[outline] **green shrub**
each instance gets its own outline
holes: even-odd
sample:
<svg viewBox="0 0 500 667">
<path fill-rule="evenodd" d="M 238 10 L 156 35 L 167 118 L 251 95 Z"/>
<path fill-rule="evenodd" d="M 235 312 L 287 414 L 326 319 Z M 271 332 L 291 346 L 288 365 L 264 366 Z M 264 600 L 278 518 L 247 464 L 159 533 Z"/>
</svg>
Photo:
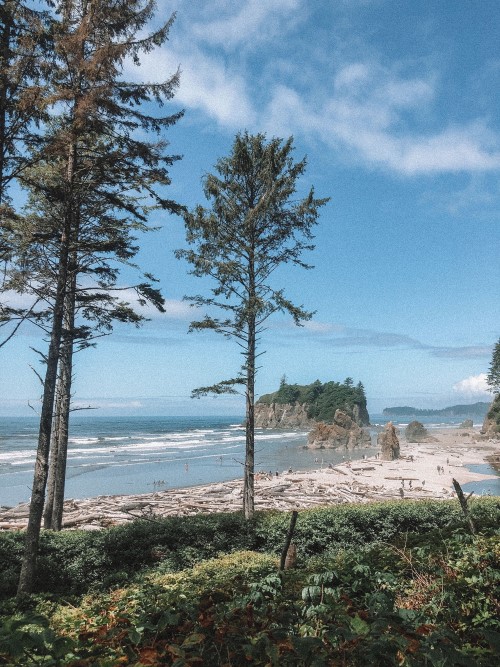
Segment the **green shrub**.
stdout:
<svg viewBox="0 0 500 667">
<path fill-rule="evenodd" d="M 290 514 L 281 512 L 258 512 L 252 521 L 246 521 L 241 513 L 214 514 L 149 521 L 141 520 L 99 532 L 65 531 L 58 533 L 45 531 L 41 534 L 37 591 L 69 595 L 80 595 L 91 589 L 119 586 L 132 581 L 137 574 L 161 564 L 162 572 L 177 571 L 225 553 L 248 550 L 280 555 L 289 525 Z M 339 505 L 300 511 L 294 539 L 298 552 L 299 560 L 373 543 L 406 541 L 415 545 L 428 534 L 434 534 L 439 538 L 465 524 L 457 501 L 392 501 L 365 505 Z M 5 598 L 15 593 L 19 574 L 23 543 L 23 533 L 3 532 L 0 536 L 0 595 Z M 490 531 L 498 526 L 500 497 L 470 500 L 472 515 L 479 529 Z"/>
</svg>

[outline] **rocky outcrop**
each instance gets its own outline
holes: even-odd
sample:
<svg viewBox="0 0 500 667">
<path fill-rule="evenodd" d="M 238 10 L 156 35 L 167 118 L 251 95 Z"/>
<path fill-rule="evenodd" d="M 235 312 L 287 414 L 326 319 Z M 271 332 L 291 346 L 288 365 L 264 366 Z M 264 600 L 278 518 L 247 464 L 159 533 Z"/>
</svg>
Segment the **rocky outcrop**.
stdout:
<svg viewBox="0 0 500 667">
<path fill-rule="evenodd" d="M 421 422 L 417 421 L 413 421 L 405 428 L 405 437 L 408 443 L 416 443 L 425 441 L 429 435 L 427 430 Z"/>
<path fill-rule="evenodd" d="M 275 403 L 260 403 L 258 401 L 255 405 L 255 424 L 256 428 L 267 428 L 278 429 L 282 428 L 291 429 L 302 429 L 307 430 L 320 423 L 313 418 L 308 417 L 309 405 L 305 403 L 289 403 L 285 404 Z M 346 406 L 341 411 L 350 417 L 354 423 L 360 426 L 369 425 L 369 417 L 366 407 L 356 404 L 352 406 Z"/>
<path fill-rule="evenodd" d="M 460 424 L 459 428 L 473 428 L 473 420 L 471 419 L 466 419 Z"/>
<path fill-rule="evenodd" d="M 497 394 L 490 407 L 484 420 L 483 425 L 480 433 L 488 437 L 499 438 L 500 436 L 500 394 Z"/>
<path fill-rule="evenodd" d="M 257 403 L 255 406 L 255 426 L 258 428 L 272 428 L 277 429 L 281 428 L 302 429 L 306 430 L 312 427 L 316 422 L 308 417 L 307 412 L 307 405 L 299 403 L 289 404 L 280 404 L 276 403 L 266 404 Z"/>
<path fill-rule="evenodd" d="M 383 460 L 393 460 L 399 458 L 400 454 L 400 446 L 396 430 L 392 422 L 388 422 L 383 431 L 378 434 L 377 443 L 381 447 L 380 458 Z"/>
<path fill-rule="evenodd" d="M 330 448 L 351 450 L 358 447 L 369 447 L 371 444 L 371 438 L 369 433 L 358 425 L 348 414 L 338 409 L 335 413 L 333 424 L 327 424 L 323 422 L 316 422 L 308 437 L 308 447 L 315 448 Z"/>
</svg>

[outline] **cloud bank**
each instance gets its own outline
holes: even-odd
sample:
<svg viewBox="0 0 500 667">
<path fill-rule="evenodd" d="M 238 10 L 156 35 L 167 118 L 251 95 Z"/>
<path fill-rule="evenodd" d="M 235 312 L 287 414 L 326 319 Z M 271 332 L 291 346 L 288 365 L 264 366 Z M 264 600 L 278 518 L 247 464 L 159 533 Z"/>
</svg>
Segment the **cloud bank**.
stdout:
<svg viewBox="0 0 500 667">
<path fill-rule="evenodd" d="M 144 58 L 140 76 L 147 79 L 156 79 L 161 71 L 174 72 L 179 65 L 183 73 L 175 100 L 190 112 L 199 112 L 233 133 L 234 129 L 265 130 L 270 134 L 283 135 L 293 133 L 323 144 L 341 160 L 354 161 L 372 169 L 382 169 L 408 177 L 423 175 L 494 172 L 500 170 L 500 135 L 481 114 L 450 123 L 440 101 L 444 76 L 430 42 L 428 56 L 416 63 L 409 55 L 406 61 L 388 62 L 370 41 L 369 30 L 355 38 L 349 34 L 349 23 L 338 22 L 328 42 L 322 43 L 318 32 L 318 44 L 303 43 L 315 28 L 309 21 L 312 10 L 304 0 L 248 0 L 236 3 L 220 0 L 195 11 L 188 3 L 181 3 L 178 20 L 173 28 L 170 41 L 164 49 Z M 360 41 L 364 47 L 356 57 L 353 45 Z M 301 45 L 302 51 L 296 54 L 288 44 Z"/>
</svg>

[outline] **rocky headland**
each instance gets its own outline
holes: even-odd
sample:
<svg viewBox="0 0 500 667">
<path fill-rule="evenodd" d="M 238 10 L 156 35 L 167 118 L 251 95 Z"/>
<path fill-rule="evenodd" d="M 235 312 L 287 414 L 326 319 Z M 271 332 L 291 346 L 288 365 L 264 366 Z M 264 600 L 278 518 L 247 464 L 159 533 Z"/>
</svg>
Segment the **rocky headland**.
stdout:
<svg viewBox="0 0 500 667">
<path fill-rule="evenodd" d="M 344 383 L 332 382 L 323 383 L 317 381 L 309 385 L 290 385 L 283 380 L 278 390 L 274 393 L 261 396 L 255 405 L 255 424 L 256 428 L 291 429 L 301 429 L 308 430 L 312 428 L 320 421 L 330 425 L 334 424 L 336 411 L 341 410 L 359 427 L 370 425 L 370 420 L 366 405 L 366 398 L 362 384 L 354 385 L 349 377 Z"/>
</svg>

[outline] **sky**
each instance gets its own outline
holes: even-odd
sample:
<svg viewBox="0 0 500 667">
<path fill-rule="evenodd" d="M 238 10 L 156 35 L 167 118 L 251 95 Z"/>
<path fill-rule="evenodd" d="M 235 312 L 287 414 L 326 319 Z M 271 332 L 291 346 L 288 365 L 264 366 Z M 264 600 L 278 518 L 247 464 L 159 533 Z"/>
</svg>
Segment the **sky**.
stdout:
<svg viewBox="0 0 500 667">
<path fill-rule="evenodd" d="M 364 383 L 370 414 L 395 405 L 438 408 L 453 404 L 492 400 L 485 384 L 493 347 L 500 335 L 500 119 L 498 97 L 500 86 L 500 3 L 496 0 L 211 0 L 202 2 L 159 0 L 157 22 L 177 12 L 168 43 L 142 58 L 140 69 L 128 64 L 124 76 L 143 81 L 164 80 L 180 67 L 181 84 L 167 111 L 186 110 L 183 118 L 166 133 L 171 152 L 184 157 L 171 168 L 170 197 L 187 206 L 206 205 L 201 180 L 230 149 L 236 133 L 247 130 L 285 139 L 293 134 L 296 160 L 307 155 L 308 167 L 298 187 L 302 195 L 313 185 L 317 196 L 332 198 L 322 211 L 315 232 L 315 249 L 303 258 L 315 268 L 282 267 L 274 276 L 274 286 L 284 287 L 289 298 L 316 314 L 300 329 L 284 316 L 272 317 L 262 338 L 257 394 L 275 391 L 284 373 L 290 383 L 352 379 Z M 147 309 L 150 320 L 141 329 L 120 326 L 94 349 L 77 354 L 73 404 L 98 408 L 92 415 L 243 415 L 242 397 L 190 399 L 191 389 L 234 376 L 242 362 L 237 345 L 211 332 L 187 334 L 189 322 L 197 316 L 182 297 L 209 293 L 209 282 L 189 275 L 187 264 L 174 258 L 174 251 L 185 246 L 183 223 L 179 217 L 156 214 L 150 222 L 160 229 L 140 239 L 139 265 L 159 277 L 168 310 L 164 316 Z M 32 348 L 45 349 L 40 334 L 28 326 L 0 350 L 0 415 L 31 415 L 41 391 L 33 368 L 41 369 Z"/>
</svg>

